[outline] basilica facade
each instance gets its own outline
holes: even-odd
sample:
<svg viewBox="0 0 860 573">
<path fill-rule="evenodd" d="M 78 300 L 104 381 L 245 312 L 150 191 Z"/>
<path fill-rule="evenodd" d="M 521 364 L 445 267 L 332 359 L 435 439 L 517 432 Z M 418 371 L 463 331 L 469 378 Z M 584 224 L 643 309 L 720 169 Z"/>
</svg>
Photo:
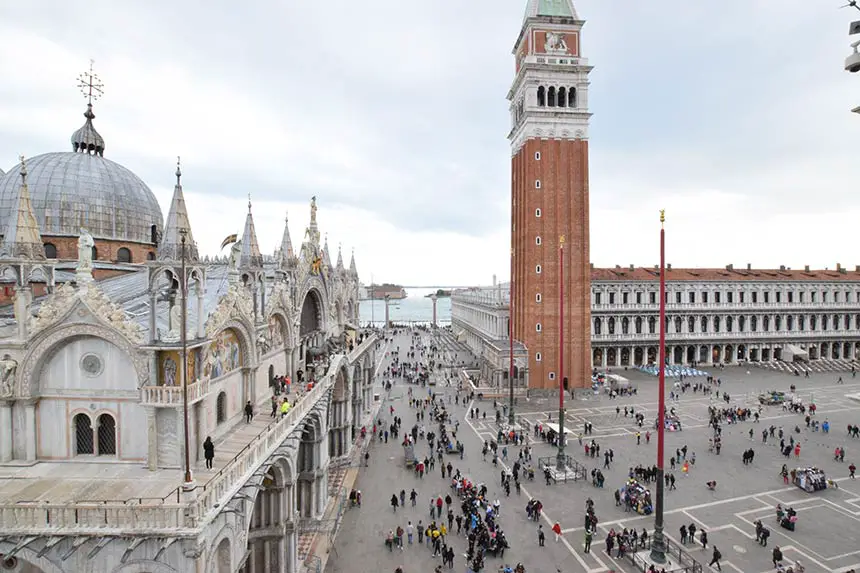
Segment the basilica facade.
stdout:
<svg viewBox="0 0 860 573">
<path fill-rule="evenodd" d="M 359 282 L 354 256 L 346 266 L 339 248 L 334 262 L 317 226 L 317 199 L 313 197 L 302 245 L 294 249 L 287 221 L 279 251 L 267 256 L 259 250 L 250 200 L 241 237 L 228 238 L 229 257 L 210 259 L 199 254 L 183 193 L 181 169 L 177 161 L 175 188 L 166 221 L 150 188 L 129 170 L 105 157 L 106 143 L 95 128 L 93 106 L 87 106 L 84 125 L 71 136 L 71 151 L 49 153 L 21 161 L 0 176 L 0 278 L 4 286 L 0 309 L 0 480 L 0 569 L 20 572 L 91 571 L 297 571 L 297 520 L 321 516 L 327 504 L 327 460 L 348 453 L 358 419 L 369 404 L 373 342 L 357 335 Z M 204 470 L 202 444 L 207 435 L 217 444 L 234 434 L 246 404 L 267 409 L 277 377 L 287 375 L 306 395 L 290 414 L 270 425 L 221 469 Z M 249 483 L 252 494 L 229 513 L 226 503 Z M 275 529 L 256 541 L 248 539 L 254 527 Z M 192 480 L 182 486 L 185 459 L 191 459 Z"/>
</svg>

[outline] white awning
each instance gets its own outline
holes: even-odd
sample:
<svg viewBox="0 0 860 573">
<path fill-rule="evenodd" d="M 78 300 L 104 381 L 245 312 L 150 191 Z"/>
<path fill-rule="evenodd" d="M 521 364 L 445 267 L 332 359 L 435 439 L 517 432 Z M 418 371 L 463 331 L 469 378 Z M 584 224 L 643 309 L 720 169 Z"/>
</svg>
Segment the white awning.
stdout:
<svg viewBox="0 0 860 573">
<path fill-rule="evenodd" d="M 809 360 L 808 352 L 795 345 L 789 344 L 783 349 L 781 357 L 783 361 L 789 362 L 798 360 L 805 361 Z"/>
</svg>

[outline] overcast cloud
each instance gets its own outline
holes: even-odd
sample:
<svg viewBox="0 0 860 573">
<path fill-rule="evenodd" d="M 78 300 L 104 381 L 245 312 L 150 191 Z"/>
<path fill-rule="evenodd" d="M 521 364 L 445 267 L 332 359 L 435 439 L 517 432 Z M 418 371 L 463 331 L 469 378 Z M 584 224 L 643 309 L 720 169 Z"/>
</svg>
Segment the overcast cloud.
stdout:
<svg viewBox="0 0 860 573">
<path fill-rule="evenodd" d="M 353 247 L 361 277 L 414 285 L 486 283 L 509 272 L 510 121 L 506 94 L 513 77 L 512 47 L 521 26 L 525 0 L 364 0 L 221 2 L 151 0 L 144 2 L 34 0 L 0 5 L 0 135 L 0 169 L 9 170 L 18 156 L 70 149 L 69 135 L 82 124 L 85 105 L 74 84 L 92 57 L 106 86 L 106 96 L 95 105 L 96 126 L 107 141 L 106 156 L 134 171 L 154 190 L 166 212 L 172 190 L 175 155 L 182 155 L 184 187 L 196 239 L 203 253 L 214 254 L 226 233 L 241 232 L 247 196 L 251 193 L 260 248 L 272 252 L 280 242 L 285 214 L 289 209 L 293 242 L 299 244 L 308 221 L 310 196 L 318 196 L 320 226 L 328 236 L 333 258 L 341 242 L 346 263 Z M 582 49 L 595 68 L 591 78 L 591 259 L 598 266 L 657 263 L 657 210 L 667 208 L 668 258 L 675 266 L 778 265 L 830 267 L 858 264 L 857 241 L 860 116 L 848 112 L 860 103 L 860 76 L 843 72 L 842 63 L 849 51 L 848 24 L 860 11 L 838 10 L 839 0 L 725 0 L 716 3 L 679 0 L 579 0 L 575 5 L 586 22 Z"/>
</svg>

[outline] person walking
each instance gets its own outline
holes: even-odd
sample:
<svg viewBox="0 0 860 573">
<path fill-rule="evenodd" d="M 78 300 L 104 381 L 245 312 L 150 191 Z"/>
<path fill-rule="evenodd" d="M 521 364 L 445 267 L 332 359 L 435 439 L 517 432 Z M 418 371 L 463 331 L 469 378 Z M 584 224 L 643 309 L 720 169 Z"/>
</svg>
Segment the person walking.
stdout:
<svg viewBox="0 0 860 573">
<path fill-rule="evenodd" d="M 779 563 L 783 560 L 783 554 L 778 546 L 775 546 L 772 552 L 772 560 L 774 568 L 777 568 Z"/>
<path fill-rule="evenodd" d="M 392 494 L 390 503 L 392 507 L 394 512 L 396 513 L 398 506 L 398 499 L 396 494 Z"/>
<path fill-rule="evenodd" d="M 538 537 L 539 547 L 544 547 L 545 541 L 545 535 L 542 526 L 542 524 L 538 524 Z"/>
<path fill-rule="evenodd" d="M 248 400 L 244 408 L 244 411 L 246 419 L 246 423 L 250 423 L 252 421 L 253 417 L 253 407 L 250 400 Z"/>
<path fill-rule="evenodd" d="M 211 437 L 207 436 L 203 444 L 205 463 L 206 469 L 212 469 L 213 465 L 213 461 L 215 453 L 215 447 L 212 441 Z"/>
<path fill-rule="evenodd" d="M 557 522 L 553 525 L 552 530 L 555 534 L 555 541 L 558 542 L 560 541 L 561 533 L 561 529 L 560 524 Z"/>
<path fill-rule="evenodd" d="M 585 531 L 585 536 L 584 553 L 590 553 L 590 550 L 593 537 L 593 531 L 588 528 Z"/>
<path fill-rule="evenodd" d="M 277 416 L 278 411 L 279 407 L 278 403 L 278 399 L 276 395 L 272 395 L 271 400 L 271 413 L 270 417 L 272 418 L 276 418 Z"/>
<path fill-rule="evenodd" d="M 721 572 L 720 558 L 721 560 L 721 554 L 717 547 L 714 546 L 711 560 L 709 564 L 710 568 L 716 566 L 717 570 Z"/>
</svg>

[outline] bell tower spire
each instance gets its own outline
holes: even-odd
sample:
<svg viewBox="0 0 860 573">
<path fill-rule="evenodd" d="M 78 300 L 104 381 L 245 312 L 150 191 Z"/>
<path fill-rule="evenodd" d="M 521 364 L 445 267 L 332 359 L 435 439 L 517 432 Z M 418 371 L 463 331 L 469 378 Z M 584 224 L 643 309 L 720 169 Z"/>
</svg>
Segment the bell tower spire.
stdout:
<svg viewBox="0 0 860 573">
<path fill-rule="evenodd" d="M 590 114 L 588 107 L 589 75 L 592 69 L 582 51 L 581 34 L 585 22 L 580 19 L 572 0 L 527 0 L 524 20 L 514 47 L 515 77 L 508 95 L 512 126 L 509 135 L 512 158 L 512 213 L 511 230 L 513 299 L 511 303 L 515 337 L 529 348 L 529 382 L 536 388 L 558 388 L 560 372 L 569 378 L 568 388 L 591 386 L 590 314 L 590 277 L 588 160 Z M 558 312 L 562 292 L 564 296 L 564 316 L 559 321 Z M 564 350 L 558 348 L 558 340 L 564 340 Z M 564 248 L 559 248 L 563 236 L 566 240 Z M 559 252 L 564 264 L 558 264 Z"/>
</svg>

